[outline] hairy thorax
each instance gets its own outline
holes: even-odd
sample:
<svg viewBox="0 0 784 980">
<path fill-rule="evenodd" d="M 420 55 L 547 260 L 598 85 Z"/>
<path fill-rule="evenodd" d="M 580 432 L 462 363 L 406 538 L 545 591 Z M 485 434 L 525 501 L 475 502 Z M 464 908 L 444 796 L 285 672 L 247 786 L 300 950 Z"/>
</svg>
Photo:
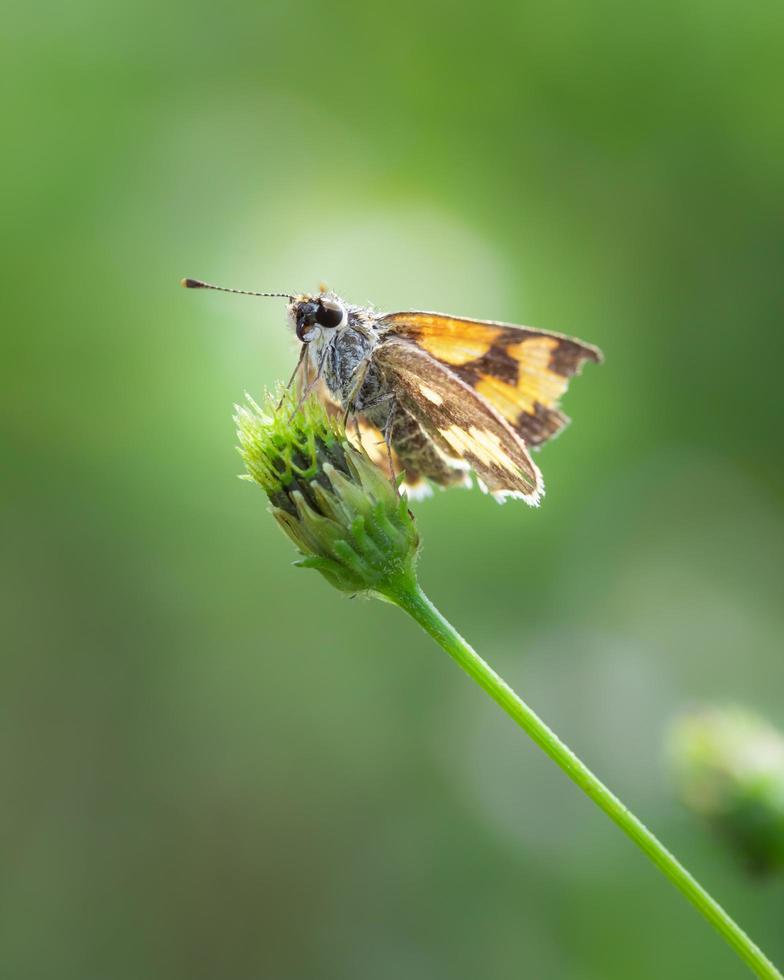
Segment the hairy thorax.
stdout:
<svg viewBox="0 0 784 980">
<path fill-rule="evenodd" d="M 352 322 L 350 318 L 348 325 L 330 336 L 320 351 L 313 352 L 319 363 L 323 357 L 322 377 L 332 396 L 347 410 L 363 412 L 376 405 L 381 395 L 381 380 L 371 358 L 379 339 L 374 329 L 366 322 Z"/>
</svg>

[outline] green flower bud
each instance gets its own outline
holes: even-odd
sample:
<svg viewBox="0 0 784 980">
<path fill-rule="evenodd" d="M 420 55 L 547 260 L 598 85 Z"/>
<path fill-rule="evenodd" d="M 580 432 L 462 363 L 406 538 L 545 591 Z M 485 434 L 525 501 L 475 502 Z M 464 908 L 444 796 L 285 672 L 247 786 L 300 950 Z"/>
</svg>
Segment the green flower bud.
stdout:
<svg viewBox="0 0 784 980">
<path fill-rule="evenodd" d="M 334 586 L 347 593 L 375 595 L 384 598 L 416 584 L 415 567 L 420 541 L 405 497 L 400 496 L 387 477 L 364 452 L 349 443 L 342 425 L 313 396 L 299 406 L 292 392 L 268 395 L 263 409 L 249 397 L 247 406 L 236 406 L 235 420 L 239 442 L 239 451 L 248 472 L 244 478 L 257 482 L 270 499 L 271 512 L 304 557 L 295 564 L 316 569 Z"/>
<path fill-rule="evenodd" d="M 703 709 L 686 714 L 673 725 L 669 740 L 669 753 L 672 770 L 680 797 L 687 806 L 704 819 L 726 840 L 751 871 L 768 872 L 784 866 L 784 735 L 758 715 L 739 707 Z"/>
</svg>

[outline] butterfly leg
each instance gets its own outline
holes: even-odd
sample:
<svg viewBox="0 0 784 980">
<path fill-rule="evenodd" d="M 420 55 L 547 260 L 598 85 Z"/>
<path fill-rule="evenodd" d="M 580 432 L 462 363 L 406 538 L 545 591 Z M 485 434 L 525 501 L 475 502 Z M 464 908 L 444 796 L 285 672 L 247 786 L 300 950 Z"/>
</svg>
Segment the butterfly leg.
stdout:
<svg viewBox="0 0 784 980">
<path fill-rule="evenodd" d="M 355 414 L 353 418 L 354 427 L 357 444 L 361 451 L 365 452 L 362 436 L 361 428 L 360 428 L 358 415 Z"/>
<path fill-rule="evenodd" d="M 389 469 L 392 485 L 399 497 L 400 491 L 395 472 L 392 454 L 392 431 L 395 413 L 394 394 L 386 396 L 390 403 L 386 421 L 383 430 L 383 435 L 386 448 Z"/>
<path fill-rule="evenodd" d="M 279 410 L 285 398 L 286 393 L 288 392 L 294 382 L 296 377 L 302 366 L 308 346 L 302 343 L 299 355 L 294 369 L 286 385 L 276 410 Z"/>
<path fill-rule="evenodd" d="M 355 372 L 354 379 L 350 392 L 346 400 L 346 406 L 343 418 L 343 423 L 344 429 L 347 424 L 350 415 L 355 413 L 356 409 L 355 403 L 365 381 L 370 365 L 370 358 L 366 357 L 358 366 Z"/>
<path fill-rule="evenodd" d="M 395 418 L 395 398 L 394 393 L 388 393 L 374 401 L 369 419 L 365 412 L 351 408 L 351 415 L 355 426 L 356 440 L 358 447 L 367 454 L 362 437 L 362 431 L 359 424 L 359 418 L 362 414 L 370 424 L 379 431 L 381 438 L 373 444 L 379 446 L 383 443 L 386 448 L 387 464 L 390 478 L 393 486 L 399 494 L 392 451 L 392 436 Z M 376 464 L 383 468 L 383 464 L 379 461 L 377 453 L 371 451 L 370 456 Z"/>
<path fill-rule="evenodd" d="M 354 419 L 359 446 L 363 449 L 358 419 L 359 414 L 368 417 L 372 424 L 380 428 L 386 448 L 388 468 L 391 481 L 396 493 L 400 494 L 397 482 L 392 451 L 392 434 L 396 409 L 395 393 L 389 392 L 379 396 L 377 388 L 371 384 L 371 392 L 362 391 L 371 380 L 368 376 L 372 363 L 372 357 L 366 356 L 358 364 L 353 373 L 348 393 L 344 398 L 345 409 L 343 419 L 344 429 L 350 418 Z"/>
<path fill-rule="evenodd" d="M 291 418 L 293 418 L 301 408 L 305 401 L 320 379 L 322 375 L 329 348 L 325 347 L 318 364 L 315 377 L 307 383 L 299 397 Z M 296 374 L 301 362 L 304 358 L 304 354 L 301 353 L 299 360 L 292 379 Z M 303 344 L 302 349 L 303 353 L 307 349 L 307 345 Z"/>
</svg>

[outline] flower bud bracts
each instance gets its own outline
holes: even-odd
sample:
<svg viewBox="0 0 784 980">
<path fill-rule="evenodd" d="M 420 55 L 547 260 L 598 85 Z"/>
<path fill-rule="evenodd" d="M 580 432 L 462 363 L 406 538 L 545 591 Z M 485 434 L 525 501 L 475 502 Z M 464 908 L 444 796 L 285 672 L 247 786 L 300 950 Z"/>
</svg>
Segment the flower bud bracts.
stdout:
<svg viewBox="0 0 784 980">
<path fill-rule="evenodd" d="M 314 397 L 298 406 L 292 393 L 268 397 L 264 410 L 249 398 L 247 406 L 237 407 L 235 417 L 241 453 L 249 478 L 258 483 L 270 499 L 273 515 L 303 555 L 300 566 L 317 568 L 331 584 L 345 592 L 391 595 L 402 585 L 411 586 L 415 581 L 415 568 L 419 539 L 405 498 L 400 496 L 382 471 L 360 450 L 349 444 L 342 426 Z"/>
</svg>

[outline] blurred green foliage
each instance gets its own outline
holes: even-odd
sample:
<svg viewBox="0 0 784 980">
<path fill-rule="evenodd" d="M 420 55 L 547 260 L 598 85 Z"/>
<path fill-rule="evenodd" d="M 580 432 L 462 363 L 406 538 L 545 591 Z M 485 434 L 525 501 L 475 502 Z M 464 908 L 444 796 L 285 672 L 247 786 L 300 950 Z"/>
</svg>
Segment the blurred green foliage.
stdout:
<svg viewBox="0 0 784 980">
<path fill-rule="evenodd" d="M 734 706 L 709 706 L 687 712 L 675 720 L 668 735 L 670 769 L 677 792 L 685 804 L 715 832 L 720 835 L 751 874 L 770 874 L 784 869 L 784 735 L 757 714 Z"/>
<path fill-rule="evenodd" d="M 180 275 L 263 289 L 310 290 L 322 279 L 347 298 L 385 308 L 430 308 L 563 330 L 603 346 L 608 361 L 575 381 L 565 403 L 574 425 L 538 456 L 549 491 L 539 511 L 455 490 L 418 506 L 424 587 L 478 648 L 682 858 L 775 959 L 784 960 L 782 882 L 752 883 L 673 801 L 659 772 L 663 728 L 693 698 L 744 702 L 782 724 L 781 282 L 784 205 L 781 5 L 738 2 L 442 5 L 288 2 L 98 4 L 18 5 L 4 15 L 3 332 L 2 765 L 0 974 L 37 980 L 519 978 L 721 980 L 745 974 L 728 949 L 592 806 L 393 608 L 346 600 L 291 564 L 291 550 L 253 490 L 238 482 L 231 404 L 289 374 L 296 351 L 279 301 L 182 292 Z"/>
</svg>

